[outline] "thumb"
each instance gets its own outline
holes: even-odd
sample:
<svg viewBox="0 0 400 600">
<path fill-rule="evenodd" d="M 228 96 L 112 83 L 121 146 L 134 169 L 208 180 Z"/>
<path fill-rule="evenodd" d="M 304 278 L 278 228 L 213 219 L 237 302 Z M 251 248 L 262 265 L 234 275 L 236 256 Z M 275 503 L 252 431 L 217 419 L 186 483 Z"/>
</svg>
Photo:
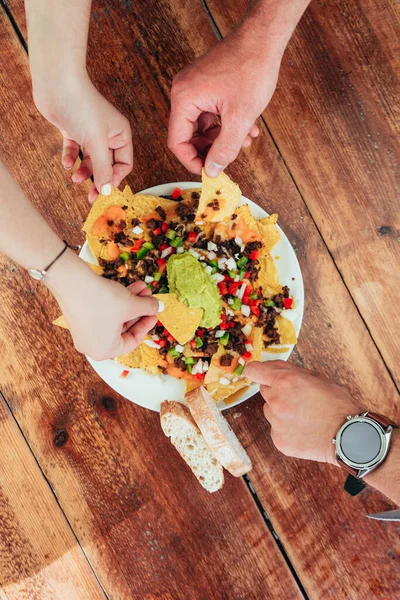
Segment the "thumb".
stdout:
<svg viewBox="0 0 400 600">
<path fill-rule="evenodd" d="M 279 377 L 281 377 L 283 371 L 293 370 L 294 366 L 282 360 L 277 360 L 273 361 L 267 361 L 265 362 L 253 361 L 247 364 L 244 373 L 245 377 L 256 383 L 271 387 L 276 383 Z"/>
<path fill-rule="evenodd" d="M 164 305 L 162 301 L 158 300 L 152 296 L 132 296 L 133 301 L 130 306 L 128 318 L 133 319 L 140 317 L 148 316 L 152 316 L 156 315 L 164 310 Z"/>
<path fill-rule="evenodd" d="M 97 189 L 102 195 L 109 196 L 112 190 L 112 184 L 111 186 L 113 171 L 111 153 L 109 149 L 107 138 L 103 139 L 97 138 L 87 144 L 86 149 L 91 159 L 93 170 L 94 182 Z"/>
<path fill-rule="evenodd" d="M 210 177 L 216 177 L 236 158 L 251 127 L 247 120 L 237 118 L 227 114 L 222 117 L 222 123 L 220 133 L 213 143 L 206 157 L 205 166 L 206 174 Z"/>
</svg>

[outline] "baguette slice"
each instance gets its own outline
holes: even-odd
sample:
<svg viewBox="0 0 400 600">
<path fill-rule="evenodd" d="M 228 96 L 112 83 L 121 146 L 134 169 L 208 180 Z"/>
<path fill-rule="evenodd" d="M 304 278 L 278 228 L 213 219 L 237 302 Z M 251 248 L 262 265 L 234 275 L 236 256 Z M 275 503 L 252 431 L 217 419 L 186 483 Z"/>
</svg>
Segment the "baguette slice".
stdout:
<svg viewBox="0 0 400 600">
<path fill-rule="evenodd" d="M 200 387 L 187 394 L 185 398 L 189 406 L 193 419 L 197 424 L 207 443 L 212 452 L 222 465 L 226 469 L 233 475 L 238 477 L 246 473 L 251 470 L 252 464 L 249 457 L 214 401 L 204 387 Z"/>
<path fill-rule="evenodd" d="M 191 416 L 190 412 L 187 407 L 177 402 L 165 401 L 161 403 L 160 412 L 160 420 L 163 431 L 188 465 L 201 484 L 207 491 L 212 492 L 218 491 L 224 485 L 224 478 L 222 466 L 214 456 L 205 441 L 199 429 Z"/>
</svg>

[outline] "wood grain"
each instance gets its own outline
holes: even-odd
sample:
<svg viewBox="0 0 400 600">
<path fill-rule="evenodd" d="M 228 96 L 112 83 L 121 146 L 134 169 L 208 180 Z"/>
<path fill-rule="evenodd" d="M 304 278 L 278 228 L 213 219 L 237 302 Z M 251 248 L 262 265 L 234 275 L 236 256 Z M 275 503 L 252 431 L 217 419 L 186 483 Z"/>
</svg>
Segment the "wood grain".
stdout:
<svg viewBox="0 0 400 600">
<path fill-rule="evenodd" d="M 1 387 L 12 409 L 105 591 L 112 598 L 217 598 L 273 598 L 274 594 L 295 600 L 302 597 L 294 580 L 243 481 L 228 478 L 223 490 L 212 497 L 199 487 L 161 431 L 159 417 L 121 399 L 99 380 L 84 359 L 73 350 L 68 334 L 51 327 L 51 320 L 58 310 L 46 291 L 5 258 L 0 257 L 1 289 L 0 344 L 2 378 Z M 1 13 L 0 32 L 2 43 L 0 84 L 4 134 L 0 144 L 0 155 L 36 204 L 62 234 L 67 226 L 71 235 L 79 229 L 80 211 L 87 211 L 84 188 L 77 189 L 71 194 L 67 175 L 56 160 L 49 169 L 43 169 L 49 150 L 58 155 L 61 141 L 58 133 L 35 112 L 30 95 L 27 59 L 7 21 Z M 24 139 L 33 140 L 35 152 L 27 152 Z M 45 598 L 31 588 L 31 597 Z M 57 198 L 57 203 L 46 193 L 51 191 Z M 38 569 L 46 568 L 38 559 Z M 4 84 L 12 78 L 13 86 Z M 160 141 L 156 149 L 161 154 Z"/>
<path fill-rule="evenodd" d="M 29 600 L 34 597 L 49 600 L 101 600 L 105 597 L 54 496 L 43 476 L 23 436 L 2 397 L 0 395 L 0 447 L 1 467 L 0 492 L 0 597 L 9 600 Z"/>
<path fill-rule="evenodd" d="M 261 400 L 256 398 L 236 411 L 243 415 L 231 422 L 241 433 L 255 464 L 251 478 L 311 598 L 333 597 L 342 598 L 387 598 L 387 590 L 395 590 L 398 583 L 398 536 L 394 526 L 376 526 L 365 519 L 365 510 L 380 511 L 388 504 L 377 494 L 369 492 L 351 501 L 342 491 L 343 475 L 334 469 L 284 458 L 274 450 L 268 435 L 268 427 L 261 414 Z M 40 330 L 36 323 L 37 309 L 25 317 L 24 327 L 29 328 L 34 350 L 30 350 L 10 325 L 3 321 L 3 342 L 9 353 L 6 372 L 7 395 L 15 400 L 14 409 L 22 427 L 36 439 L 35 451 L 44 466 L 54 461 L 42 450 L 54 414 L 66 417 L 76 432 L 69 440 L 83 439 L 63 465 L 69 489 L 82 488 L 92 504 L 95 489 L 110 502 L 110 493 L 102 483 L 96 461 L 84 453 L 85 446 L 94 445 L 93 454 L 117 455 L 124 466 L 124 476 L 138 481 L 142 493 L 154 494 L 159 511 L 151 513 L 161 539 L 172 537 L 177 527 L 160 509 L 165 497 L 176 492 L 170 471 L 164 472 L 159 463 L 162 452 L 158 454 L 153 446 L 159 443 L 154 417 L 110 394 L 116 405 L 115 416 L 108 414 L 107 429 L 98 413 L 105 441 L 92 425 L 87 398 L 91 397 L 94 379 L 87 367 L 73 352 L 64 334 L 52 332 L 43 316 Z M 99 89 L 130 118 L 135 141 L 135 165 L 129 181 L 135 190 L 164 181 L 185 180 L 189 176 L 165 148 L 168 107 L 168 92 L 172 75 L 215 42 L 214 33 L 200 2 L 176 2 L 153 2 L 136 9 L 132 3 L 94 3 L 89 58 L 90 72 Z M 263 131 L 250 153 L 245 151 L 229 172 L 240 183 L 245 195 L 255 200 L 269 212 L 279 212 L 281 224 L 297 251 L 305 282 L 307 303 L 303 329 L 294 359 L 298 363 L 322 372 L 347 387 L 366 403 L 394 416 L 399 415 L 395 388 L 330 255 L 267 132 Z M 46 356 L 45 347 L 56 339 L 58 346 L 51 355 L 51 374 L 40 375 L 40 386 L 46 390 L 46 408 L 32 410 L 26 401 L 31 386 L 39 384 L 29 379 L 34 367 L 34 356 Z M 72 502 L 58 471 L 53 474 L 55 487 L 69 516 L 76 519 L 76 529 L 80 535 L 84 521 L 85 535 L 94 536 L 92 505 L 85 511 Z M 207 509 L 189 503 L 178 512 L 199 533 L 200 525 L 207 535 L 227 536 L 223 527 L 217 531 L 208 522 L 203 511 L 220 510 L 214 500 Z M 22 318 L 17 307 L 12 306 L 13 293 L 9 277 L 5 293 L 11 324 Z M 16 371 L 22 379 L 16 386 L 9 373 L 19 354 L 29 363 Z M 228 502 L 231 519 L 239 519 L 237 525 L 249 529 L 253 517 L 244 524 L 241 509 L 234 511 L 225 496 L 223 502 Z M 10 163 L 15 174 L 29 192 L 31 183 L 25 177 L 16 158 Z M 206 575 L 202 573 L 194 597 L 199 589 L 216 590 L 221 583 L 218 578 L 204 588 Z M 94 405 L 101 408 L 106 387 L 95 384 Z M 171 464 L 180 489 L 185 489 L 180 463 Z M 103 570 L 111 551 L 107 545 L 108 556 L 101 563 L 95 554 L 89 555 L 96 569 Z M 130 531 L 140 537 L 146 517 Z M 280 587 L 272 597 L 286 599 L 290 594 Z M 110 486 L 119 481 L 119 470 L 113 478 L 107 469 Z M 175 561 L 188 551 L 185 547 L 174 551 Z M 26 285 L 23 274 L 19 274 L 18 291 Z M 66 382 L 65 365 L 76 379 Z M 40 301 L 48 313 L 51 309 L 47 298 Z M 118 486 L 114 493 L 124 501 L 123 490 Z M 185 526 L 181 524 L 180 534 L 187 545 Z M 134 440 L 136 451 L 132 457 L 130 440 Z M 117 537 L 107 537 L 107 544 L 116 543 Z M 235 487 L 234 500 L 240 502 L 240 495 Z M 111 506 L 121 509 L 113 496 Z M 26 392 L 17 402 L 21 386 Z M 352 582 L 357 569 L 357 589 Z M 107 444 L 113 442 L 112 453 Z"/>
<path fill-rule="evenodd" d="M 398 191 L 400 184 L 400 148 L 399 144 L 400 102 L 399 86 L 400 68 L 400 14 L 395 0 L 348 1 L 314 0 L 301 21 L 284 56 L 277 90 L 264 116 L 270 130 L 340 271 L 353 298 L 398 386 L 400 388 L 400 313 L 389 309 L 400 305 L 400 203 Z M 239 22 L 249 4 L 248 0 L 210 0 L 207 4 L 223 37 Z"/>
</svg>

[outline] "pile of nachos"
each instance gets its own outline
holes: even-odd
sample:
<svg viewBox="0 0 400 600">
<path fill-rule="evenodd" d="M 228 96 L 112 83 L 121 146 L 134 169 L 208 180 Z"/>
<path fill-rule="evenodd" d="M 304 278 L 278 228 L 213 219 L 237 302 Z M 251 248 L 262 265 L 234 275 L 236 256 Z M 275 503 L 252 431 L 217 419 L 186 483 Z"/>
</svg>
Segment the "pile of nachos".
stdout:
<svg viewBox="0 0 400 600">
<path fill-rule="evenodd" d="M 92 266 L 98 274 L 127 286 L 138 280 L 143 280 L 155 296 L 163 301 L 166 309 L 158 315 L 159 320 L 137 349 L 115 359 L 127 368 L 140 368 L 154 374 L 166 374 L 184 380 L 187 392 L 203 384 L 216 402 L 224 400 L 250 384 L 243 374 L 247 362 L 261 359 L 263 351 L 278 352 L 297 342 L 293 323 L 280 314 L 295 307 L 288 287 L 280 284 L 276 267 L 271 251 L 281 236 L 276 226 L 277 214 L 256 221 L 246 203 L 239 206 L 241 190 L 224 172 L 216 178 L 209 178 L 203 170 L 202 188 L 185 190 L 175 188 L 171 196 L 156 196 L 133 193 L 127 185 L 123 191 L 114 188 L 110 196 L 99 195 L 91 210 L 83 227 L 91 250 L 98 264 Z M 54 324 L 68 326 L 61 316 Z"/>
</svg>

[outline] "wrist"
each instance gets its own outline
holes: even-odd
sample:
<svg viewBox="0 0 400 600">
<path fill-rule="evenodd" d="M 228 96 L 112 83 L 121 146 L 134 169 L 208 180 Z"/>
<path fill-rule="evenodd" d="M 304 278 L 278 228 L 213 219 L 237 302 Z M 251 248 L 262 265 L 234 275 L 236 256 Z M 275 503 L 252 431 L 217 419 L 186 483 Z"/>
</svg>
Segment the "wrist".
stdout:
<svg viewBox="0 0 400 600">
<path fill-rule="evenodd" d="M 79 291 L 87 287 L 87 283 L 92 279 L 97 279 L 97 277 L 86 263 L 82 260 L 71 250 L 67 249 L 65 253 L 51 266 L 44 280 L 46 286 L 56 298 L 59 303 L 62 307 L 65 303 L 69 303 L 72 298 L 76 300 L 79 298 Z"/>
<path fill-rule="evenodd" d="M 399 504 L 400 504 L 400 429 L 394 429 L 391 437 L 389 450 L 386 459 L 375 469 L 364 478 L 367 483 L 385 494 Z"/>
<path fill-rule="evenodd" d="M 47 68 L 43 64 L 39 69 L 35 70 L 31 68 L 32 80 L 32 88 L 35 105 L 42 114 L 48 113 L 50 107 L 57 103 L 60 98 L 64 100 L 72 96 L 79 97 L 84 93 L 88 86 L 92 86 L 86 67 L 74 66 L 70 66 L 67 68 Z"/>
</svg>

